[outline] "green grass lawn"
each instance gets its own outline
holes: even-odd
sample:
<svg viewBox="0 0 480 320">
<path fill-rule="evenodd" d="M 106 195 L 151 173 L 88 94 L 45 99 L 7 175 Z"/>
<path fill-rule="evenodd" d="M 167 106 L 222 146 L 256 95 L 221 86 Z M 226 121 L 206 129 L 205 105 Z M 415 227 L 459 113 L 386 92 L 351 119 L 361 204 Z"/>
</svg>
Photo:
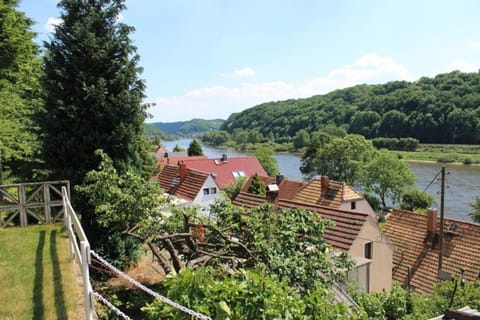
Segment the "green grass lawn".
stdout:
<svg viewBox="0 0 480 320">
<path fill-rule="evenodd" d="M 77 267 L 70 263 L 67 238 L 60 225 L 38 225 L 25 228 L 14 228 L 0 229 L 0 319 L 84 319 L 81 285 L 75 275 L 78 274 Z"/>
</svg>

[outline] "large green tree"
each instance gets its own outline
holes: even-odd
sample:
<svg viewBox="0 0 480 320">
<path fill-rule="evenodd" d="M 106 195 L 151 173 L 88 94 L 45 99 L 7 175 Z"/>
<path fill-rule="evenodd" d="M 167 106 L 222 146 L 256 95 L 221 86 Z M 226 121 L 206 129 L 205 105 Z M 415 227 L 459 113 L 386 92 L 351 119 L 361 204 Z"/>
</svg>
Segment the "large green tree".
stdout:
<svg viewBox="0 0 480 320">
<path fill-rule="evenodd" d="M 45 135 L 43 149 L 46 167 L 51 173 L 51 177 L 57 179 L 69 179 L 74 186 L 82 183 L 87 172 L 96 168 L 101 160 L 93 154 L 95 150 L 102 149 L 112 160 L 120 175 L 130 169 L 140 173 L 145 162 L 142 153 L 142 144 L 143 123 L 146 116 L 145 107 L 142 103 L 144 84 L 139 78 L 140 69 L 137 65 L 139 58 L 129 36 L 133 28 L 119 21 L 119 14 L 125 9 L 124 0 L 61 0 L 58 5 L 61 10 L 62 23 L 57 27 L 50 41 L 45 44 L 46 49 L 44 62 L 46 98 L 46 111 L 43 117 L 42 126 Z M 73 198 L 77 210 L 82 214 L 82 222 L 93 242 L 98 234 L 94 232 L 99 226 L 95 220 L 94 211 L 85 198 Z"/>
<path fill-rule="evenodd" d="M 362 177 L 362 171 L 365 166 L 373 157 L 375 151 L 371 142 L 359 135 L 348 135 L 343 138 L 334 137 L 329 139 L 314 139 L 302 159 L 302 164 L 301 168 L 302 173 L 312 176 L 317 175 L 325 175 L 337 181 L 345 181 L 353 185 L 359 183 Z"/>
<path fill-rule="evenodd" d="M 39 80 L 41 73 L 41 61 L 38 55 L 38 47 L 33 41 L 36 34 L 29 29 L 34 22 L 17 10 L 18 0 L 7 0 L 0 3 L 0 185 L 5 181 L 28 179 L 33 177 L 31 164 L 38 158 L 39 145 L 38 136 L 38 128 L 35 123 L 35 117 L 42 105 L 41 97 L 41 88 Z"/>
<path fill-rule="evenodd" d="M 397 203 L 400 199 L 400 197 L 405 188 L 411 186 L 415 181 L 415 175 L 405 162 L 401 162 L 395 154 L 385 150 L 377 151 L 373 158 L 365 167 L 363 178 L 363 184 L 368 192 L 373 192 L 378 195 L 382 203 L 384 209 L 386 206 L 386 200 L 390 199 Z"/>
</svg>

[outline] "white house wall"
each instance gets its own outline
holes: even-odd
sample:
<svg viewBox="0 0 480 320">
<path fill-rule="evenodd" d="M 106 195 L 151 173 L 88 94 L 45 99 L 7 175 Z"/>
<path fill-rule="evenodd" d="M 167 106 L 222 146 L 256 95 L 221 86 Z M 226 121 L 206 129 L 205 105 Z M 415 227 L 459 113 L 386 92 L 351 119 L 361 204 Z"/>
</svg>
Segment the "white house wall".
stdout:
<svg viewBox="0 0 480 320">
<path fill-rule="evenodd" d="M 198 193 L 193 202 L 193 204 L 203 206 L 209 206 L 209 205 L 214 203 L 215 199 L 224 199 L 224 198 L 212 176 L 209 176 Z M 205 195 L 203 189 L 208 188 L 210 194 L 206 195 Z M 216 191 L 216 192 L 214 195 L 211 191 L 214 187 Z"/>
</svg>

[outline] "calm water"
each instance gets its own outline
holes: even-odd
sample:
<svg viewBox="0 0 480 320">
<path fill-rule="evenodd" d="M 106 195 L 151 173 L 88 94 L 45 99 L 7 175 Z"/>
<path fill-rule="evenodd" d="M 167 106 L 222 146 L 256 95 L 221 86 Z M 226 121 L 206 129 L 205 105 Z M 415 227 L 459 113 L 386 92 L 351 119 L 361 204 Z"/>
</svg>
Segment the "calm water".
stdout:
<svg viewBox="0 0 480 320">
<path fill-rule="evenodd" d="M 480 196 L 480 166 L 450 165 L 446 165 L 445 213 L 446 217 L 464 220 L 469 220 L 468 213 L 472 211 L 470 204 L 474 202 L 476 196 Z M 432 163 L 408 162 L 409 165 L 416 175 L 417 179 L 416 183 L 418 188 L 423 191 L 429 186 L 426 191 L 432 195 L 436 200 L 438 209 L 440 206 L 440 180 L 433 178 L 441 171 L 442 164 Z M 300 157 L 296 155 L 287 153 L 275 153 L 281 173 L 291 180 L 303 181 L 303 176 L 299 170 L 300 164 Z M 244 156 L 247 154 L 230 149 L 219 149 L 206 146 L 202 146 L 205 155 L 211 158 L 220 157 L 224 153 L 232 157 Z M 169 150 L 172 150 L 176 144 L 187 149 L 192 139 L 180 139 L 180 140 L 164 142 L 164 146 Z M 433 179 L 433 184 L 429 185 Z"/>
</svg>

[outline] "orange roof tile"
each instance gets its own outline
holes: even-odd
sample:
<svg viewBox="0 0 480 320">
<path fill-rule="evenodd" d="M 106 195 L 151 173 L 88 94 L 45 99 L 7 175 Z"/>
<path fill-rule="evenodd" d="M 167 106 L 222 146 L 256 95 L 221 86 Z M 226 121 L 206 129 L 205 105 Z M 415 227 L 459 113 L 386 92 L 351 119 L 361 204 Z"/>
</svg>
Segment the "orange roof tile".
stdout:
<svg viewBox="0 0 480 320">
<path fill-rule="evenodd" d="M 292 208 L 300 208 L 318 213 L 322 218 L 329 219 L 335 222 L 335 226 L 326 230 L 324 237 L 327 243 L 328 243 L 337 249 L 348 251 L 353 243 L 369 214 L 350 211 L 346 211 L 323 206 L 307 204 L 283 199 L 278 200 L 277 207 L 281 209 Z M 253 208 L 267 202 L 265 196 L 256 195 L 241 191 L 234 200 L 232 204 L 247 208 Z"/>
<path fill-rule="evenodd" d="M 205 182 L 209 175 L 208 173 L 197 170 L 189 169 L 187 168 L 185 177 L 183 181 L 180 180 L 180 170 L 178 165 L 166 165 L 162 170 L 158 176 L 158 179 L 162 188 L 167 192 L 178 197 L 189 201 L 193 201 Z"/>
<path fill-rule="evenodd" d="M 324 235 L 325 241 L 335 248 L 348 251 L 353 243 L 363 225 L 367 221 L 368 214 L 366 213 L 357 212 L 334 209 L 330 207 L 300 203 L 293 201 L 279 200 L 278 205 L 279 208 L 299 208 L 315 212 L 319 214 L 323 218 L 331 220 L 335 222 L 335 226 L 331 228 L 327 228 Z"/>
<path fill-rule="evenodd" d="M 431 293 L 435 283 L 439 281 L 437 277 L 439 254 L 439 244 L 435 243 L 432 250 L 432 243 L 426 242 L 427 230 L 427 216 L 411 212 L 394 209 L 388 216 L 385 226 L 384 231 L 395 246 L 393 261 L 393 280 L 404 286 L 407 286 L 407 270 L 410 269 L 411 277 L 410 283 L 418 293 Z M 468 282 L 476 279 L 480 272 L 480 225 L 473 223 L 446 218 L 444 226 L 444 244 L 442 270 L 456 276 L 460 275 L 460 267 L 465 270 L 464 277 Z M 455 233 L 447 231 L 453 224 L 457 227 Z M 440 231 L 439 223 L 437 223 L 436 229 L 437 236 Z"/>
</svg>

